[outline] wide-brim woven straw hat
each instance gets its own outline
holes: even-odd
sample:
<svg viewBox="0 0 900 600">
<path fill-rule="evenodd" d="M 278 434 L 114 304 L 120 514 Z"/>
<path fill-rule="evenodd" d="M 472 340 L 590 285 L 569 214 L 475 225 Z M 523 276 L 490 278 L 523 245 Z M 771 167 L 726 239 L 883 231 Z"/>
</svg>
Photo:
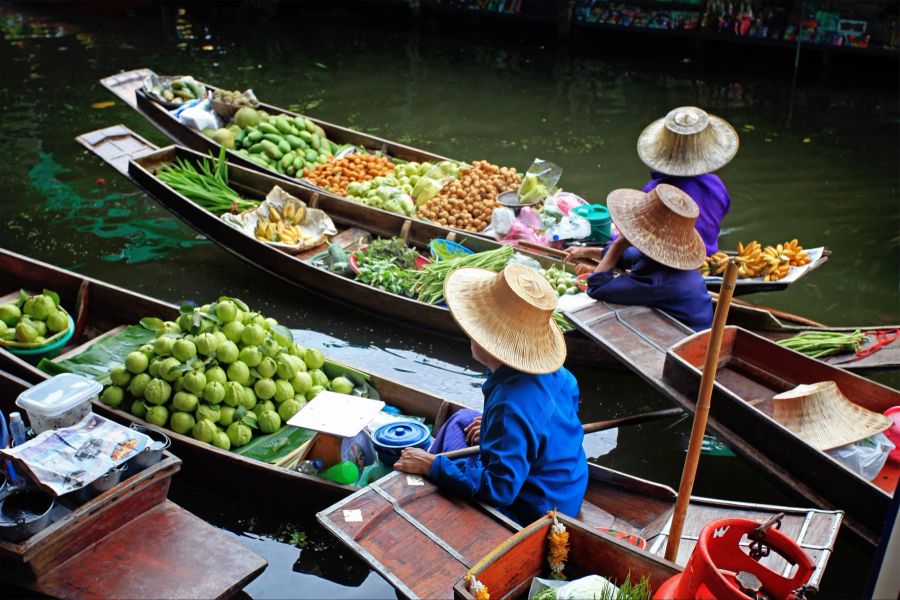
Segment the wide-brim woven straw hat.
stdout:
<svg viewBox="0 0 900 600">
<path fill-rule="evenodd" d="M 802 384 L 793 389 L 774 396 L 774 419 L 812 446 L 820 450 L 828 450 L 864 439 L 883 431 L 893 424 L 890 417 L 866 409 L 852 402 L 844 396 L 834 380 L 810 384 Z"/>
<path fill-rule="evenodd" d="M 645 128 L 638 138 L 637 148 L 640 159 L 651 169 L 671 176 L 694 176 L 712 172 L 722 167 L 732 160 L 738 151 L 739 143 L 738 135 L 732 126 L 722 118 L 709 114 L 697 107 L 683 106 L 672 110 L 664 117 L 655 121 Z"/>
<path fill-rule="evenodd" d="M 535 374 L 551 373 L 562 367 L 566 357 L 566 344 L 562 333 L 552 317 L 557 305 L 557 293 L 545 278 L 534 269 L 520 264 L 510 264 L 500 274 L 486 269 L 468 267 L 455 270 L 446 279 L 444 289 L 445 299 L 455 320 L 466 334 L 502 363 L 520 371 Z"/>
<path fill-rule="evenodd" d="M 621 234 L 635 247 L 645 255 L 662 264 L 678 269 L 686 270 L 700 268 L 706 257 L 705 244 L 694 226 L 699 213 L 699 208 L 692 198 L 680 189 L 668 184 L 661 184 L 649 192 L 629 189 L 614 190 L 608 195 L 607 206 L 612 220 Z"/>
</svg>

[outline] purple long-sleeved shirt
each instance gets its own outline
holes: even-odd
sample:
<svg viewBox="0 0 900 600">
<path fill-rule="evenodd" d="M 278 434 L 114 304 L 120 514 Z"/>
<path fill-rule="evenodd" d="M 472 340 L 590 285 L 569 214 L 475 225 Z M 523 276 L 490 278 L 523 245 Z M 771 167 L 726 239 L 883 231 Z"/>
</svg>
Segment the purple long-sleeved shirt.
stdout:
<svg viewBox="0 0 900 600">
<path fill-rule="evenodd" d="M 705 244 L 707 256 L 711 255 L 718 251 L 718 238 L 721 226 L 721 222 L 730 209 L 730 198 L 724 184 L 720 178 L 713 174 L 703 174 L 698 176 L 686 177 L 669 176 L 658 172 L 651 172 L 652 179 L 644 187 L 642 191 L 648 192 L 661 183 L 669 184 L 679 188 L 691 197 L 697 204 L 700 210 L 695 226 Z"/>
</svg>

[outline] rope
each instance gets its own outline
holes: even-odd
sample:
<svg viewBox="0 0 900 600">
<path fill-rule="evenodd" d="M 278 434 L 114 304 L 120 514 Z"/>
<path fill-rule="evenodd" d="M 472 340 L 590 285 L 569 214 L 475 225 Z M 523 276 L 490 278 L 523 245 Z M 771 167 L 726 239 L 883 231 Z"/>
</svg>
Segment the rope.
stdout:
<svg viewBox="0 0 900 600">
<path fill-rule="evenodd" d="M 873 345 L 856 352 L 855 356 L 859 359 L 875 353 L 885 346 L 890 344 L 899 338 L 900 338 L 900 329 L 895 329 L 891 330 L 880 330 L 869 332 L 870 335 L 874 335 L 877 341 Z"/>
</svg>

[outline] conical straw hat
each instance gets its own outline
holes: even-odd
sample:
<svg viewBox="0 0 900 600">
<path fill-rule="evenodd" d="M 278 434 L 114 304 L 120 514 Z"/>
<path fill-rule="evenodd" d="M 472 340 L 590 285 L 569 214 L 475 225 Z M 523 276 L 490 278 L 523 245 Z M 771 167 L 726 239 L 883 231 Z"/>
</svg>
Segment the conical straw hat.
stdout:
<svg viewBox="0 0 900 600">
<path fill-rule="evenodd" d="M 733 159 L 739 147 L 739 139 L 736 132 L 726 120 L 707 113 L 698 107 L 686 106 L 673 109 L 664 117 L 653 122 L 640 134 L 637 145 L 638 154 L 642 161 L 655 171 L 674 176 L 693 176 L 712 172 L 722 167 Z"/>
<path fill-rule="evenodd" d="M 678 269 L 686 270 L 699 268 L 706 258 L 705 244 L 695 228 L 695 224 L 700 209 L 690 196 L 678 188 L 668 184 L 661 184 L 649 192 L 627 189 L 614 190 L 607 198 L 607 204 L 612 220 L 621 234 L 637 249 L 657 262 Z"/>
<path fill-rule="evenodd" d="M 554 372 L 562 366 L 566 357 L 566 346 L 564 338 L 552 315 L 557 305 L 557 293 L 545 278 L 534 269 L 520 264 L 510 264 L 501 273 L 479 268 L 460 268 L 450 274 L 445 281 L 444 290 L 445 299 L 454 318 L 466 334 L 502 363 L 523 372 L 537 374 Z"/>
<path fill-rule="evenodd" d="M 864 408 L 852 402 L 843 395 L 834 380 L 806 385 L 802 384 L 793 389 L 774 396 L 774 419 L 789 429 L 810 445 L 820 450 L 827 450 L 852 443 L 866 438 L 886 430 L 892 423 L 891 418 Z"/>
</svg>

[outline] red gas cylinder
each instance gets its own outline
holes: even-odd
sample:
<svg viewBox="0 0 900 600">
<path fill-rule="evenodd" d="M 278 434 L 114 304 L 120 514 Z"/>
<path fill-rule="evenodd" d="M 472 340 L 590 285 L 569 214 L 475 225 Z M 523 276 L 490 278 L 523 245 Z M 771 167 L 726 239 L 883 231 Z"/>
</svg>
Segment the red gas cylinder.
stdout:
<svg viewBox="0 0 900 600">
<path fill-rule="evenodd" d="M 667 580 L 655 593 L 654 600 L 683 599 L 704 600 L 742 600 L 762 598 L 793 600 L 814 573 L 815 567 L 802 548 L 789 537 L 771 526 L 777 519 L 773 519 L 763 524 L 746 519 L 734 518 L 711 522 L 703 530 L 683 572 Z M 775 552 L 797 567 L 793 577 L 787 578 L 757 562 L 771 551 Z M 740 545 L 746 535 L 752 544 L 747 552 Z"/>
</svg>

